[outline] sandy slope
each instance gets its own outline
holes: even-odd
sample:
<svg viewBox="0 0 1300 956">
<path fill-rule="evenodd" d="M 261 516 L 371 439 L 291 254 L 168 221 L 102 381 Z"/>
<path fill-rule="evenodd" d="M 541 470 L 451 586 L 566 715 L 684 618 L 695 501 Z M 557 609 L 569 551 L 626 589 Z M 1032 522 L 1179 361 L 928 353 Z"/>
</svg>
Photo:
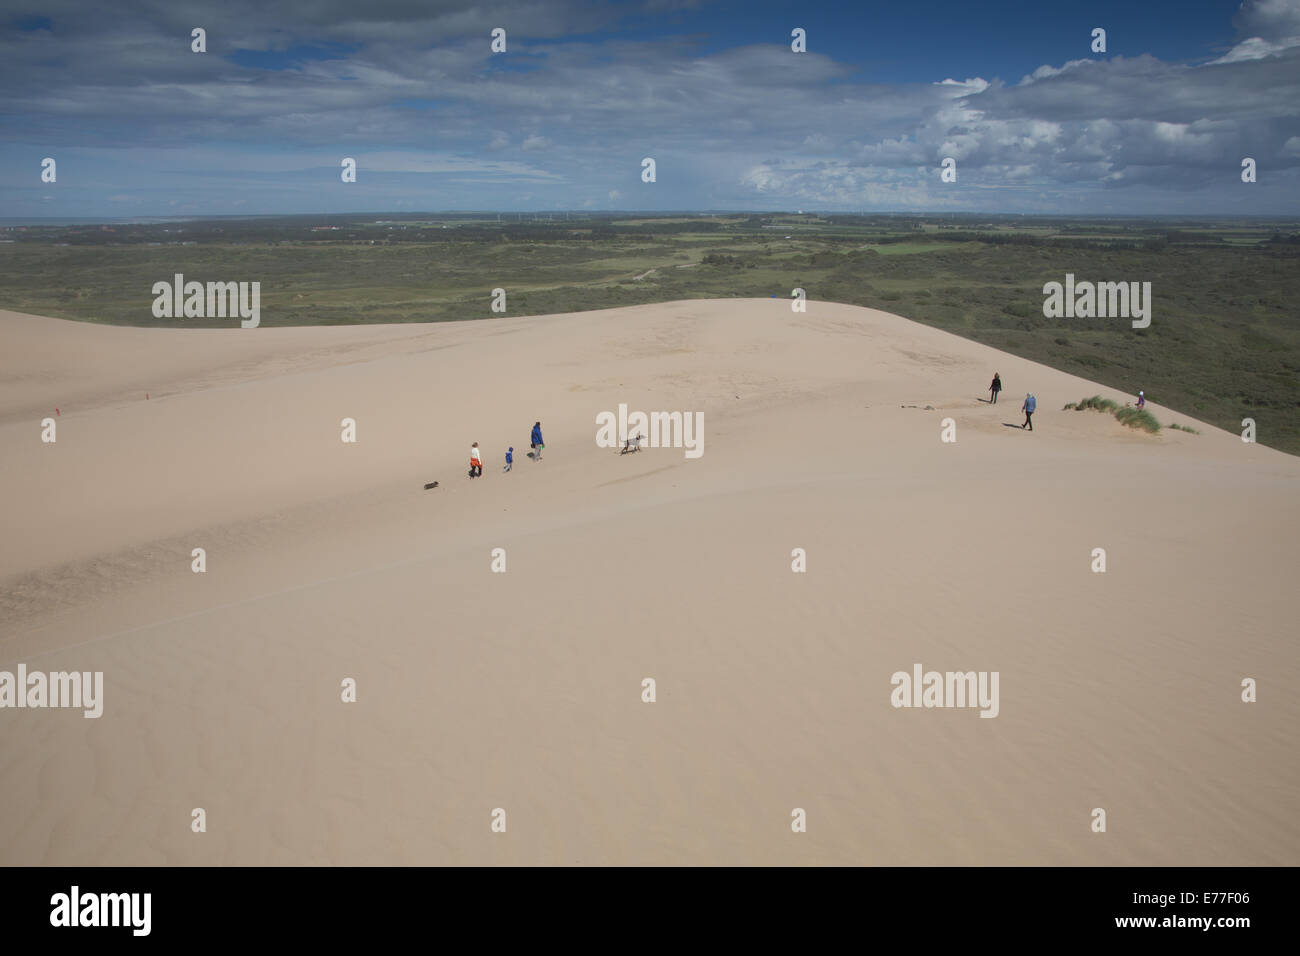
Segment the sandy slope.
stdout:
<svg viewBox="0 0 1300 956">
<path fill-rule="evenodd" d="M 0 863 L 431 863 L 1300 864 L 1299 652 L 1290 597 L 1300 557 L 1300 461 L 1200 423 L 1201 433 L 1134 434 L 1100 413 L 1058 412 L 1063 403 L 1108 389 L 881 312 L 813 302 L 802 316 L 780 301 L 724 300 L 459 324 L 203 331 L 116 329 L 0 312 L 0 668 L 104 671 L 104 717 L 57 710 L 0 710 Z M 595 415 L 622 402 L 642 411 L 703 411 L 704 456 L 664 448 L 624 457 L 595 445 Z M 973 709 L 893 709 L 890 676 L 919 662 L 927 669 L 1000 672 L 1000 716 L 981 720 Z M 1009 426 L 1028 388 L 1041 401 L 1034 434 Z M 529 426 L 540 417 L 549 443 L 544 462 L 526 460 Z M 471 441 L 486 449 L 485 479 L 465 478 Z M 995 369 L 1008 387 L 997 407 L 978 401 Z M 58 406 L 58 443 L 42 444 L 39 423 Z M 358 420 L 359 443 L 340 442 L 341 418 Z M 1241 703 L 1240 681 L 1258 679 L 1259 703 Z M 358 680 L 358 703 L 339 702 L 342 678 Z M 191 808 L 206 808 L 208 833 L 190 832 Z M 1108 550 L 1108 573 L 1090 572 L 1092 548 Z M 208 572 L 189 571 L 193 547 L 207 549 Z M 808 833 L 791 833 L 792 808 L 808 811 Z M 1094 806 L 1108 811 L 1107 833 L 1089 831 Z M 790 572 L 794 547 L 807 549 L 808 573 Z M 658 702 L 641 702 L 642 678 L 657 679 Z M 942 418 L 956 420 L 957 443 L 940 442 Z M 507 833 L 490 832 L 495 807 L 507 810 Z M 515 472 L 499 472 L 506 444 L 516 447 Z M 507 550 L 507 573 L 489 570 L 496 547 Z M 1152 405 L 1162 422 L 1191 420 Z"/>
</svg>

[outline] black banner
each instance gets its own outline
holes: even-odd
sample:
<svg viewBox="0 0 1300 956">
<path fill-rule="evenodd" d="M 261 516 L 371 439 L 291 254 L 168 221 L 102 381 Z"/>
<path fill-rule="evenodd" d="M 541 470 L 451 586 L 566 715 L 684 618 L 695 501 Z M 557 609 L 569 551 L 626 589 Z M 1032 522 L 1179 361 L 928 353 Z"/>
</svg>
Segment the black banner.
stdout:
<svg viewBox="0 0 1300 956">
<path fill-rule="evenodd" d="M 1013 868 L 728 870 L 626 869 L 598 873 L 576 868 L 540 873 L 522 869 L 331 868 L 229 869 L 193 868 L 12 868 L 4 871 L 3 914 L 7 940 L 148 943 L 292 940 L 295 944 L 400 941 L 426 927 L 532 934 L 537 945 L 557 936 L 631 940 L 684 929 L 769 944 L 841 931 L 864 941 L 915 934 L 918 942 L 1104 938 L 1181 946 L 1197 940 L 1228 947 L 1256 932 L 1282 932 L 1281 903 L 1294 874 L 1282 869 L 1224 868 L 1041 869 Z"/>
</svg>

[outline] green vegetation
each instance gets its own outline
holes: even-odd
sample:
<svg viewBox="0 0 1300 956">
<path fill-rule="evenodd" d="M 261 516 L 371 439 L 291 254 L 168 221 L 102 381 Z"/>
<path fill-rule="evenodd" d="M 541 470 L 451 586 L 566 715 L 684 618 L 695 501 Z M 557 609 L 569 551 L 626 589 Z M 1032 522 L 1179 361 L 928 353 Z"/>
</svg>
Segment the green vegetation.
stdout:
<svg viewBox="0 0 1300 956">
<path fill-rule="evenodd" d="M 509 316 L 569 312 L 690 298 L 789 297 L 793 288 L 805 288 L 810 302 L 831 301 L 884 309 L 1132 394 L 1142 387 L 1163 404 L 1234 431 L 1245 416 L 1259 421 L 1261 442 L 1300 454 L 1300 224 L 1278 220 L 1078 220 L 1019 217 L 624 214 L 532 221 L 525 215 L 412 215 L 291 217 L 0 229 L 0 307 L 81 320 L 136 325 L 230 326 L 222 319 L 154 319 L 152 285 L 182 272 L 189 281 L 261 281 L 261 325 L 452 321 L 491 318 L 491 291 L 506 288 Z M 1044 282 L 1062 282 L 1067 272 L 1080 281 L 1152 282 L 1151 327 L 1133 330 L 1128 319 L 1050 319 L 1042 316 Z"/>
<path fill-rule="evenodd" d="M 1173 430 L 1177 430 L 1187 432 L 1192 434 L 1199 435 L 1201 432 L 1197 429 L 1175 423 L 1171 423 L 1168 427 Z"/>
<path fill-rule="evenodd" d="M 1063 410 L 1077 410 L 1092 409 L 1105 412 L 1114 413 L 1118 410 L 1119 406 L 1114 400 L 1104 399 L 1100 395 L 1096 395 L 1090 398 L 1084 399 L 1077 403 L 1071 403 L 1066 405 Z"/>
<path fill-rule="evenodd" d="M 1159 423 L 1149 411 L 1132 406 L 1118 408 L 1114 413 L 1115 417 L 1120 423 L 1130 427 L 1140 428 L 1151 433 L 1158 433 L 1161 427 Z"/>
<path fill-rule="evenodd" d="M 1149 411 L 1132 406 L 1120 406 L 1114 400 L 1102 398 L 1099 394 L 1076 402 L 1065 405 L 1062 410 L 1082 410 L 1089 409 L 1112 414 L 1120 423 L 1130 427 L 1141 428 L 1150 433 L 1158 433 L 1162 426 Z"/>
</svg>

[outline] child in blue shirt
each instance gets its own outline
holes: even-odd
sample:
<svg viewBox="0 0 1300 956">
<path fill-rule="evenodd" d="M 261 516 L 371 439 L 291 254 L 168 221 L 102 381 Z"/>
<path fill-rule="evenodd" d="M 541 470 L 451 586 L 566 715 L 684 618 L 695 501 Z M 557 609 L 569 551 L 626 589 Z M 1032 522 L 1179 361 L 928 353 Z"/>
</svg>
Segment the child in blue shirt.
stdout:
<svg viewBox="0 0 1300 956">
<path fill-rule="evenodd" d="M 510 447 L 505 456 L 505 461 L 504 472 L 508 472 L 512 470 L 513 456 L 513 447 Z"/>
</svg>

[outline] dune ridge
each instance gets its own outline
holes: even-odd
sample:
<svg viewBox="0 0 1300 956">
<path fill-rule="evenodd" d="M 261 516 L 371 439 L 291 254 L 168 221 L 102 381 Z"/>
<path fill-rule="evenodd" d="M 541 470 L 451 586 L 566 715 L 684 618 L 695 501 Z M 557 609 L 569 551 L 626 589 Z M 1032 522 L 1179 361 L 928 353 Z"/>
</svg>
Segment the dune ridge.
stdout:
<svg viewBox="0 0 1300 956">
<path fill-rule="evenodd" d="M 1214 865 L 1300 862 L 1297 655 L 1287 594 L 1300 558 L 1300 460 L 1147 402 L 1155 417 L 1201 430 L 1150 435 L 1062 405 L 1110 389 L 884 312 L 814 301 L 799 315 L 781 300 L 695 300 L 596 312 L 425 325 L 208 330 L 116 328 L 0 312 L 0 531 L 0 663 L 105 672 L 105 716 L 93 721 L 67 711 L 0 710 L 0 864 L 960 864 Z M 890 675 L 920 662 L 928 669 L 1001 672 L 1000 714 L 891 707 Z M 624 456 L 595 445 L 595 415 L 629 408 L 704 413 L 703 457 L 664 447 Z M 528 429 L 540 418 L 547 437 L 544 461 L 527 461 Z M 1026 390 L 1039 399 L 1033 434 L 1015 428 Z M 484 479 L 466 479 L 470 442 L 485 448 Z M 995 370 L 1007 387 L 996 406 L 980 401 Z M 1259 703 L 1241 702 L 1241 678 L 1259 680 Z M 208 810 L 208 833 L 190 832 L 191 808 Z M 58 442 L 41 443 L 39 421 L 56 417 Z M 1090 832 L 1092 808 L 1107 808 L 1108 832 Z M 357 703 L 339 701 L 342 678 L 357 679 Z M 794 807 L 808 810 L 808 833 L 790 832 Z M 344 417 L 357 420 L 358 443 L 339 441 Z M 208 571 L 191 573 L 193 547 L 206 548 Z M 792 549 L 807 550 L 807 573 L 791 573 Z M 1090 571 L 1094 547 L 1107 549 L 1107 573 Z M 507 833 L 490 832 L 495 807 L 507 809 Z M 493 548 L 506 549 L 507 573 L 491 572 Z M 644 677 L 657 680 L 656 703 L 641 702 Z M 955 420 L 957 442 L 940 442 L 942 419 Z M 506 446 L 515 446 L 514 472 L 500 473 Z"/>
</svg>

